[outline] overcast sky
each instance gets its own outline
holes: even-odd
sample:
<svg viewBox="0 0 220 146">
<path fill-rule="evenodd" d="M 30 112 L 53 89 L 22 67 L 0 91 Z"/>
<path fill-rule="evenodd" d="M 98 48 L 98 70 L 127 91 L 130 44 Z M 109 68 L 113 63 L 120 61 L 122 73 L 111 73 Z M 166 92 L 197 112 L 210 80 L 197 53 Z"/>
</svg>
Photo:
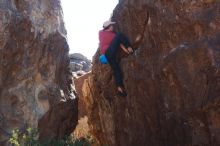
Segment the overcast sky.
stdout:
<svg viewBox="0 0 220 146">
<path fill-rule="evenodd" d="M 98 47 L 98 31 L 103 28 L 102 27 L 103 22 L 107 20 L 111 17 L 112 12 L 118 2 L 118 0 L 61 0 L 64 14 L 64 18 L 65 24 L 67 31 L 67 35 L 68 41 L 70 48 L 70 53 L 80 53 L 89 58 L 90 59 L 92 59 L 92 57 L 96 51 Z"/>
</svg>

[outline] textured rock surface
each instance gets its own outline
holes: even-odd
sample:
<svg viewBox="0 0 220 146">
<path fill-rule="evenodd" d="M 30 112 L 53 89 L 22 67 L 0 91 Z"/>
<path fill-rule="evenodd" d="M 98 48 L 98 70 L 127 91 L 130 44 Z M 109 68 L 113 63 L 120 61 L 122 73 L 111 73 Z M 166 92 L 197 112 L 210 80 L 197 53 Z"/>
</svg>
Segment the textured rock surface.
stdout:
<svg viewBox="0 0 220 146">
<path fill-rule="evenodd" d="M 40 135 L 39 139 L 42 141 L 47 141 L 52 138 L 59 139 L 71 134 L 76 127 L 78 116 L 78 108 L 77 104 L 78 102 L 78 98 L 75 100 L 71 100 L 67 102 L 62 102 L 56 105 L 55 107 L 51 108 L 50 109 L 40 120 L 39 123 L 39 135 Z"/>
<path fill-rule="evenodd" d="M 91 75 L 91 72 L 90 72 L 80 76 L 76 77 L 74 80 L 75 86 L 79 100 L 78 101 L 78 123 L 76 129 L 74 131 L 73 136 L 77 138 L 86 137 L 89 135 L 91 135 L 88 123 L 88 118 L 87 116 L 89 112 L 86 105 L 87 102 L 85 102 L 86 99 L 83 93 L 84 92 L 83 89 L 84 83 L 87 82 L 87 81 Z"/>
<path fill-rule="evenodd" d="M 139 49 L 132 55 L 122 59 L 121 64 L 124 76 L 125 87 L 128 93 L 128 97 L 124 98 L 115 96 L 115 86 L 111 71 L 109 67 L 98 62 L 98 55 L 94 56 L 92 76 L 84 86 L 84 94 L 87 107 L 90 109 L 89 116 L 89 122 L 93 133 L 102 144 L 106 144 L 112 146 L 205 146 L 216 146 L 220 144 L 220 71 L 220 2 L 216 0 L 200 0 L 196 1 L 188 0 L 177 1 L 159 0 L 121 0 L 114 12 L 113 17 L 117 24 L 117 29 L 125 33 L 133 42 L 136 36 L 146 28 L 144 32 L 144 37 Z M 147 26 L 145 22 L 148 12 L 150 19 Z"/>
<path fill-rule="evenodd" d="M 78 115 L 78 119 L 80 119 L 82 117 L 87 115 L 88 113 L 88 109 L 86 109 L 86 105 L 85 105 L 86 103 L 84 99 L 85 99 L 83 93 L 83 86 L 86 81 L 87 83 L 88 78 L 91 76 L 91 72 L 89 73 L 88 73 L 75 79 L 74 81 L 76 90 L 77 92 L 78 97 L 79 95 L 78 108 L 79 112 Z"/>
<path fill-rule="evenodd" d="M 12 0 L 0 0 L 0 145 L 4 145 L 10 134 L 13 129 L 25 130 L 28 126 L 37 127 L 40 118 L 48 120 L 40 120 L 44 123 L 39 122 L 39 128 L 42 132 L 42 128 L 47 129 L 52 126 L 55 130 L 52 132 L 47 132 L 47 138 L 60 137 L 64 134 L 68 134 L 75 126 L 77 122 L 77 110 L 69 110 L 72 109 L 77 109 L 77 100 L 71 102 L 70 97 L 74 98 L 73 88 L 71 87 L 72 79 L 71 74 L 69 71 L 68 45 L 65 38 L 66 34 L 62 17 L 62 12 L 59 0 L 30 0 L 26 1 Z M 67 99 L 67 102 L 60 102 L 61 98 Z M 54 122 L 55 126 L 52 121 L 60 118 L 61 120 Z M 64 111 L 64 115 L 60 114 Z"/>
</svg>

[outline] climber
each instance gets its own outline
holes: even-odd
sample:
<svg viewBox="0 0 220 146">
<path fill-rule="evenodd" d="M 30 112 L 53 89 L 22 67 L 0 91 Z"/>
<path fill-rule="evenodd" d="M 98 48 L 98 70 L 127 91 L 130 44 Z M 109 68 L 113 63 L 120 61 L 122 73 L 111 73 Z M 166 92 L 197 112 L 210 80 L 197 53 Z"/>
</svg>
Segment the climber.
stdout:
<svg viewBox="0 0 220 146">
<path fill-rule="evenodd" d="M 117 52 L 118 54 L 118 49 L 121 48 L 124 52 L 128 54 L 132 54 L 133 52 L 133 50 L 127 37 L 125 36 L 121 33 L 115 33 L 113 30 L 115 22 L 107 21 L 103 23 L 103 30 L 100 30 L 99 33 L 99 43 L 100 53 L 102 54 L 100 58 L 103 59 L 105 59 L 105 63 L 108 62 L 112 69 L 114 73 L 114 76 L 117 88 L 117 93 L 119 96 L 126 97 L 127 95 L 126 91 L 125 91 L 122 79 L 122 75 L 119 63 L 116 58 Z"/>
</svg>

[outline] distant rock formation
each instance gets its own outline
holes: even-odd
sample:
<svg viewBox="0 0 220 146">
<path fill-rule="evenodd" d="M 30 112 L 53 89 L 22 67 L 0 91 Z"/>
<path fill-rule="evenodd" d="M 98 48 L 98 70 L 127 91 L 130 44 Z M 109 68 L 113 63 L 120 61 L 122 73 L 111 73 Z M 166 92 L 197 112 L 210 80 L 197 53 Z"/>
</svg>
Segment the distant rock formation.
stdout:
<svg viewBox="0 0 220 146">
<path fill-rule="evenodd" d="M 124 77 L 124 82 L 128 95 L 126 98 L 116 96 L 114 80 L 111 69 L 108 65 L 101 65 L 98 60 L 98 52 L 95 56 L 93 62 L 92 74 L 83 87 L 84 99 L 89 110 L 89 123 L 91 126 L 91 131 L 103 145 L 114 146 L 220 146 L 220 43 L 220 1 L 214 0 L 178 0 L 174 1 L 158 0 L 119 0 L 119 4 L 114 11 L 113 19 L 116 23 L 116 28 L 127 35 L 133 43 L 138 34 L 143 33 L 143 40 L 138 49 L 134 54 L 121 59 L 121 66 Z M 145 24 L 148 13 L 151 18 Z"/>
<path fill-rule="evenodd" d="M 71 133 L 74 129 L 77 123 L 77 100 L 72 82 L 72 74 L 69 70 L 69 59 L 68 54 L 69 48 L 66 39 L 66 30 L 65 30 L 62 16 L 62 12 L 59 0 L 42 0 L 44 1 L 34 0 L 23 1 L 16 0 L 12 1 L 8 0 L 1 0 L 0 3 L 0 145 L 2 146 L 7 145 L 7 141 L 13 129 L 18 129 L 23 132 L 28 127 L 35 127 L 39 124 L 40 137 L 44 136 L 44 138 L 60 138 Z M 66 102 L 60 102 L 61 99 Z"/>
<path fill-rule="evenodd" d="M 91 71 L 91 69 L 92 65 L 91 60 L 87 59 L 86 57 L 79 53 L 73 53 L 75 54 L 71 54 L 69 55 L 70 59 L 70 67 L 72 71 L 73 72 L 74 72 L 78 75 L 80 76 L 90 71 Z"/>
</svg>

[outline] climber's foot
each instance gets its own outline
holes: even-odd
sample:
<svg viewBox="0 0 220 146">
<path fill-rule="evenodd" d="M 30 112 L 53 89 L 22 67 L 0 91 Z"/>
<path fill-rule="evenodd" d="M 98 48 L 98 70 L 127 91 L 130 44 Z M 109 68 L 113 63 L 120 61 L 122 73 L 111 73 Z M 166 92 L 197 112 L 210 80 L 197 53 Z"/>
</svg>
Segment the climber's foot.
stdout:
<svg viewBox="0 0 220 146">
<path fill-rule="evenodd" d="M 127 96 L 127 94 L 123 88 L 122 87 L 118 87 L 117 90 L 117 92 L 118 96 L 125 97 Z"/>
</svg>

